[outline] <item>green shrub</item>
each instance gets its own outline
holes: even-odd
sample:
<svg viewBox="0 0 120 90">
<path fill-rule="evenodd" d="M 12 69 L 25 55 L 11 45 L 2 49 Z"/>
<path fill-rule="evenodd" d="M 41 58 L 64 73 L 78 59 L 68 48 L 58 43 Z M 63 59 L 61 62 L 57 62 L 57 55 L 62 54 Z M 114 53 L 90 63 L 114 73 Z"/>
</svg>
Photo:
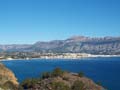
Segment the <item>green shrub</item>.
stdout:
<svg viewBox="0 0 120 90">
<path fill-rule="evenodd" d="M 31 88 L 35 86 L 35 84 L 40 80 L 36 79 L 28 79 L 24 80 L 21 84 L 21 88 L 22 87 L 25 89 Z"/>
<path fill-rule="evenodd" d="M 47 72 L 44 72 L 42 75 L 42 79 L 43 79 L 51 77 L 51 73 Z"/>
<path fill-rule="evenodd" d="M 64 72 L 64 70 L 63 72 L 60 68 L 56 68 L 52 73 L 52 75 L 53 77 L 62 76 Z"/>
<path fill-rule="evenodd" d="M 80 72 L 78 73 L 79 77 L 84 77 L 84 73 L 82 72 Z"/>
<path fill-rule="evenodd" d="M 84 87 L 84 83 L 80 81 L 75 81 L 73 85 L 72 86 L 72 90 L 85 90 Z"/>
<path fill-rule="evenodd" d="M 52 85 L 52 90 L 70 90 L 70 88 L 67 84 L 66 86 L 63 82 L 52 82 L 51 87 Z"/>
<path fill-rule="evenodd" d="M 101 86 L 102 85 L 101 82 L 97 81 L 99 82 L 96 82 L 96 84 Z"/>
</svg>

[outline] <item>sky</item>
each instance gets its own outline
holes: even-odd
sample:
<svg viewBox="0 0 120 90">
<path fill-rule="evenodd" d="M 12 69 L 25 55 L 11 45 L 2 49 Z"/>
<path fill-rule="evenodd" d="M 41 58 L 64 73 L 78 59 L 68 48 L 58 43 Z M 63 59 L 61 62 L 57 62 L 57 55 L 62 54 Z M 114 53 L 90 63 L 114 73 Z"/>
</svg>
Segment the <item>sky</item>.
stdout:
<svg viewBox="0 0 120 90">
<path fill-rule="evenodd" d="M 60 40 L 68 38 L 72 36 L 78 36 L 78 35 L 94 37 L 115 36 L 120 36 L 120 0 L 0 0 L 0 44 L 29 44 L 34 43 L 37 41 L 41 41 Z"/>
</svg>

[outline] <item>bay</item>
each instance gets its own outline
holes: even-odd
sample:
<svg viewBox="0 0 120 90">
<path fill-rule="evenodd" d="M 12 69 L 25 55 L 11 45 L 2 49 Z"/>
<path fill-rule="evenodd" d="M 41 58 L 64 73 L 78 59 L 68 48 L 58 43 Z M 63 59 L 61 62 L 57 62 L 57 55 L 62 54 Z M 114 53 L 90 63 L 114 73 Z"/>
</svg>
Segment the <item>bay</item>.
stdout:
<svg viewBox="0 0 120 90">
<path fill-rule="evenodd" d="M 40 76 L 43 72 L 50 71 L 51 71 L 57 67 L 59 67 L 64 70 L 72 72 L 79 72 L 81 71 L 85 73 L 85 76 L 90 78 L 96 82 L 101 82 L 103 86 L 107 88 L 109 90 L 120 90 L 120 57 L 100 57 L 96 58 L 84 58 L 75 60 L 69 59 L 70 60 L 62 59 L 44 59 L 40 59 L 24 60 L 20 60 L 6 61 L 2 61 L 3 64 L 7 67 L 13 71 L 18 79 L 19 82 L 21 82 L 25 79 L 27 78 L 31 78 L 40 77 Z"/>
</svg>

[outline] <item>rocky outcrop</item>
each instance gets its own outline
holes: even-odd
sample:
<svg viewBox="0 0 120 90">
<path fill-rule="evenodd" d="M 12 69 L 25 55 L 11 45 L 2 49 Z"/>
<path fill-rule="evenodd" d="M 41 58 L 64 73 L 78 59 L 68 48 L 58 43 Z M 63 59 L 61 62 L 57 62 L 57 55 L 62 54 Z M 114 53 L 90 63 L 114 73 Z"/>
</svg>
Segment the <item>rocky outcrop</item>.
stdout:
<svg viewBox="0 0 120 90">
<path fill-rule="evenodd" d="M 75 73 L 72 73 L 64 72 L 59 69 L 56 69 L 51 73 L 48 72 L 44 74 L 43 75 L 41 79 L 30 79 L 26 80 L 21 84 L 24 89 L 31 90 L 105 90 L 102 86 L 98 85 L 95 83 L 90 79 L 88 79 L 88 78 Z"/>
<path fill-rule="evenodd" d="M 71 73 L 64 71 L 63 72 L 60 68 L 56 68 L 53 72 L 47 72 L 43 74 L 40 78 L 32 79 L 28 79 L 24 81 L 19 85 L 16 78 L 14 74 L 2 64 L 0 64 L 0 90 L 103 90 L 105 89 L 101 86 L 95 83 L 90 79 L 86 77 L 81 73 L 77 74 L 78 73 Z"/>
<path fill-rule="evenodd" d="M 41 81 L 41 84 L 43 84 L 43 87 L 42 86 L 37 86 L 41 88 L 39 89 L 42 90 L 45 88 L 42 88 L 47 86 L 49 88 L 44 89 L 47 90 L 51 90 L 53 89 L 49 89 L 53 87 L 49 85 L 52 83 L 60 83 L 60 82 L 65 84 L 67 86 L 71 88 L 68 90 L 73 90 L 71 89 L 73 85 L 76 81 L 78 81 L 82 82 L 84 86 L 82 87 L 85 88 L 81 90 L 104 90 L 103 87 L 100 86 L 94 83 L 92 80 L 85 77 L 80 77 L 77 75 L 72 74 L 68 73 L 67 73 L 62 76 L 64 77 L 58 77 L 45 79 Z"/>
<path fill-rule="evenodd" d="M 7 69 L 4 65 L 0 63 L 0 88 L 3 90 L 17 90 L 18 85 L 19 85 L 15 76 L 11 70 Z"/>
</svg>

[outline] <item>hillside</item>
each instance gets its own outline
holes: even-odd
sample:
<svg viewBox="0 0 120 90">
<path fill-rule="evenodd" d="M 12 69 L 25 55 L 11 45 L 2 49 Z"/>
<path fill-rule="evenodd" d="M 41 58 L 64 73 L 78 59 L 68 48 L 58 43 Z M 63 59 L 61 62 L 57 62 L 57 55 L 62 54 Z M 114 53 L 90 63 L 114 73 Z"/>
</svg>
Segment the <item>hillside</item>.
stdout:
<svg viewBox="0 0 120 90">
<path fill-rule="evenodd" d="M 64 40 L 55 41 L 47 42 L 38 42 L 35 44 L 30 48 L 29 49 L 40 52 L 53 52 L 62 53 L 60 52 L 64 53 L 68 52 L 75 53 L 83 53 L 98 54 L 120 54 L 120 37 L 112 37 L 96 38 L 92 38 L 80 36 L 78 37 L 74 37 Z"/>
<path fill-rule="evenodd" d="M 24 81 L 23 82 L 21 85 L 22 88 L 23 86 L 23 89 L 28 90 L 104 90 L 104 88 L 103 87 L 96 84 L 90 79 L 89 79 L 85 77 L 84 77 L 82 73 L 79 74 L 66 72 L 61 70 L 62 69 L 57 68 L 52 72 L 47 72 L 43 74 L 41 79 L 37 78 L 38 79 L 28 79 Z"/>
<path fill-rule="evenodd" d="M 94 83 L 91 79 L 86 78 L 82 72 L 78 73 L 80 74 L 74 73 L 72 73 L 64 71 L 59 68 L 54 69 L 52 72 L 47 72 L 43 73 L 40 77 L 36 78 L 28 79 L 25 80 L 20 84 L 19 85 L 15 76 L 12 71 L 11 71 L 8 69 L 2 64 L 0 64 L 0 90 L 104 90 L 104 88 L 98 84 Z"/>
<path fill-rule="evenodd" d="M 91 79 L 86 78 L 82 72 L 78 73 L 80 74 L 74 73 L 72 73 L 64 71 L 59 68 L 57 68 L 51 72 L 47 72 L 43 73 L 40 77 L 32 79 L 27 79 L 25 80 L 20 84 L 19 85 L 15 76 L 12 71 L 11 71 L 8 69 L 2 64 L 0 64 L 0 90 L 104 90 L 104 88 L 98 84 L 94 83 Z"/>
<path fill-rule="evenodd" d="M 4 65 L 0 63 L 0 90 L 17 90 L 18 86 L 18 83 L 16 78 L 12 71 L 11 71 L 4 66 Z"/>
<path fill-rule="evenodd" d="M 5 51 L 8 52 L 6 51 L 14 52 L 12 51 L 25 52 L 39 52 L 52 53 L 50 52 L 57 53 L 82 53 L 97 54 L 101 54 L 116 55 L 120 54 L 120 37 L 109 37 L 97 38 L 93 38 L 81 36 L 74 36 L 76 37 L 72 37 L 65 40 L 56 40 L 48 42 L 41 42 L 41 41 L 34 43 L 36 44 L 26 45 L 0 45 L 0 51 Z"/>
</svg>

